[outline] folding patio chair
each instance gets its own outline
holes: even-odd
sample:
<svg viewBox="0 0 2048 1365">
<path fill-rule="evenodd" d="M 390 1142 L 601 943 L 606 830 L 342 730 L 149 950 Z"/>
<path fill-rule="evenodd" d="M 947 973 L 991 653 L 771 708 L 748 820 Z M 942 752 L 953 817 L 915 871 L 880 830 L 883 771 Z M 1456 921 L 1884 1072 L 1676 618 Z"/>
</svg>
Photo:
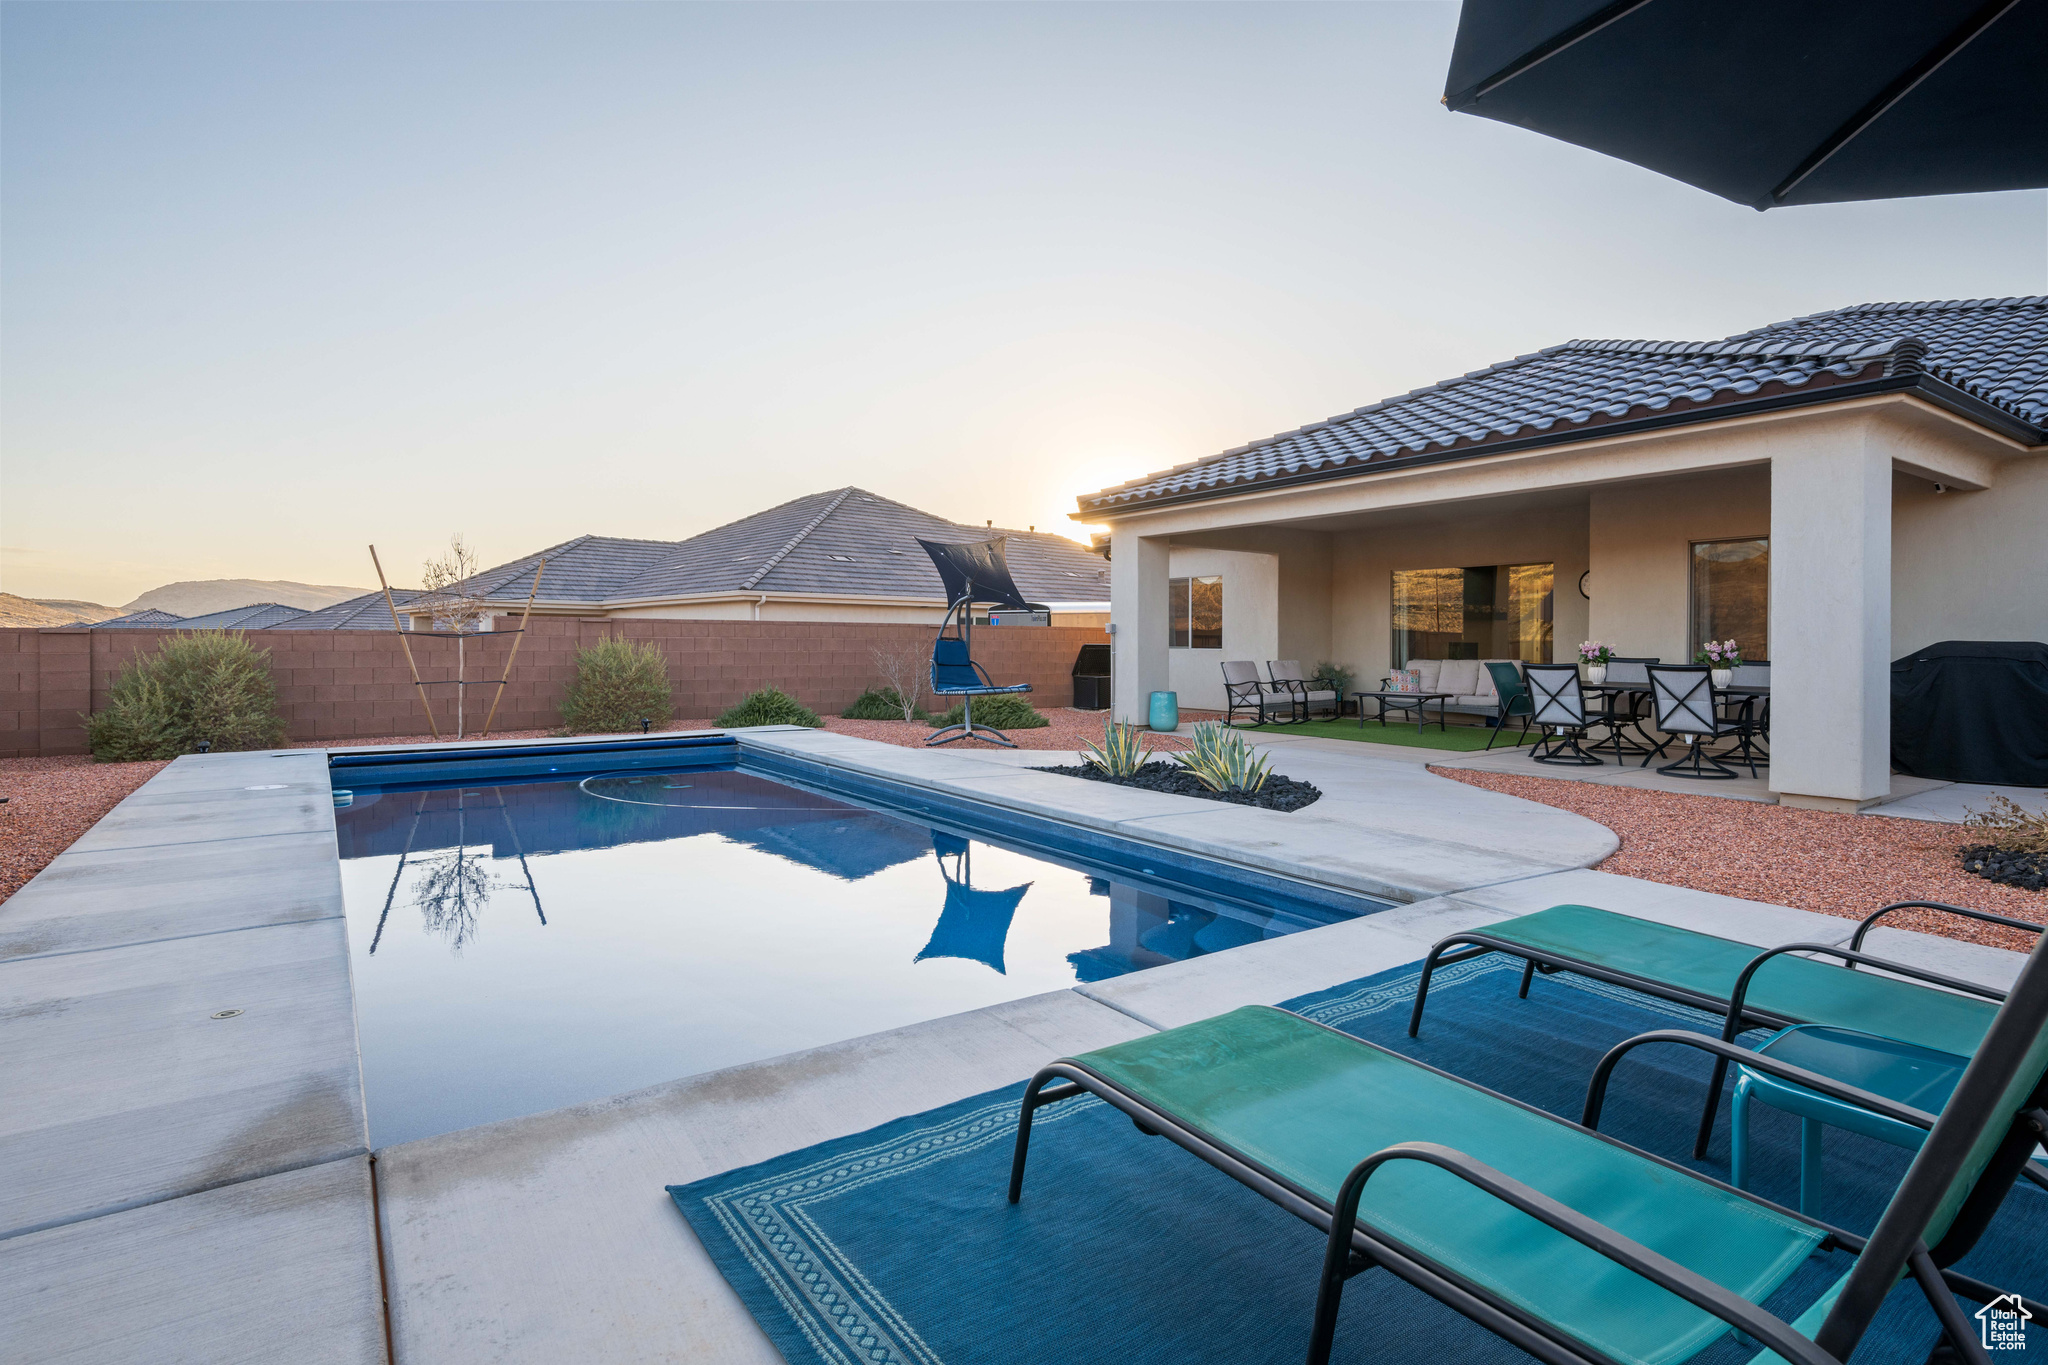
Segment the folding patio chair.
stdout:
<svg viewBox="0 0 2048 1365">
<path fill-rule="evenodd" d="M 1317 687 L 1304 674 L 1298 661 L 1294 660 L 1268 661 L 1267 668 L 1270 681 L 1275 691 L 1284 691 L 1293 699 L 1297 719 L 1307 721 L 1311 708 L 1318 706 L 1327 707 L 1332 715 L 1341 714 L 1342 698 L 1334 689 Z"/>
<path fill-rule="evenodd" d="M 1272 723 L 1291 723 L 1295 709 L 1294 699 L 1291 693 L 1273 688 L 1260 678 L 1256 664 L 1250 661 L 1226 661 L 1221 664 L 1226 694 L 1226 724 L 1234 725 L 1239 710 L 1249 710 L 1255 718 L 1254 725 L 1266 724 L 1270 713 L 1279 712 L 1279 718 Z"/>
<path fill-rule="evenodd" d="M 1604 762 L 1581 747 L 1589 722 L 1581 679 L 1576 666 L 1527 664 L 1522 670 L 1532 697 L 1532 722 L 1546 731 L 1545 738 L 1536 745 L 1530 757 L 1538 763 L 1575 766 L 1600 766 Z"/>
<path fill-rule="evenodd" d="M 1985 1360 L 1957 1294 L 1989 1306 L 2007 1294 L 1951 1268 L 1979 1239 L 2036 1144 L 2035 1112 L 2048 1096 L 2048 949 L 2037 946 L 1938 1117 L 1697 1033 L 1665 1029 L 1623 1041 L 1596 1066 L 1579 1124 L 1274 1007 L 1253 1006 L 1053 1063 L 1035 1074 L 1021 1105 L 1008 1197 L 1019 1201 L 1034 1111 L 1085 1093 L 1100 1097 L 1149 1135 L 1160 1134 L 1323 1232 L 1326 1249 L 1306 1356 L 1311 1365 L 1329 1360 L 1344 1283 L 1367 1270 L 1384 1269 L 1543 1361 L 1677 1365 L 1736 1330 L 1792 1365 L 1837 1365 L 1851 1356 L 1893 1287 L 1910 1275 L 1961 1359 Z M 1596 1131 L 1612 1070 L 1636 1048 L 1652 1044 L 1696 1047 L 1928 1130 L 1927 1138 L 1868 1238 L 1784 1209 Z M 1848 1251 L 1851 1267 L 1790 1323 L 1761 1307 L 1814 1252 Z M 2048 1310 L 2015 1294 L 2008 1299 L 2035 1316 Z"/>
<path fill-rule="evenodd" d="M 1488 661 L 1485 665 L 1493 682 L 1498 702 L 1486 748 L 1489 752 L 1510 717 L 1521 716 L 1522 724 L 1516 743 L 1527 735 L 1533 713 L 1533 704 L 1529 688 L 1515 662 Z"/>
<path fill-rule="evenodd" d="M 1929 910 L 2041 934 L 2043 926 L 1941 902 L 1911 901 L 1888 904 L 1863 920 L 1845 947 L 1797 942 L 1769 949 L 1583 905 L 1560 905 L 1447 936 L 1434 945 L 1425 959 L 1407 1031 L 1417 1037 L 1434 972 L 1496 951 L 1524 961 L 1519 995 L 1526 999 L 1534 974 L 1565 971 L 1723 1016 L 1722 1040 L 1729 1042 L 1750 1029 L 1812 1024 L 1852 1030 L 1966 1058 L 1975 1050 L 2003 994 L 1989 987 L 1863 953 L 1863 938 L 1882 917 L 1903 909 Z M 1706 1094 L 1694 1155 L 1705 1156 L 1726 1072 L 1726 1059 L 1718 1063 Z M 1858 964 L 1880 968 L 1882 973 L 1857 970 Z"/>
</svg>

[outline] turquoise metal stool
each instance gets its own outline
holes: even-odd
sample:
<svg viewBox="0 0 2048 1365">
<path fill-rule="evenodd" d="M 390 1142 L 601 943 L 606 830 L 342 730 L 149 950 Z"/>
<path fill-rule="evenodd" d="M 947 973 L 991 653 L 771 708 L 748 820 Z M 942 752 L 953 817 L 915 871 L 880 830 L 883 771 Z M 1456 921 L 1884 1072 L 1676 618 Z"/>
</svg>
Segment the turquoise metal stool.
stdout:
<svg viewBox="0 0 2048 1365">
<path fill-rule="evenodd" d="M 1755 1051 L 1934 1115 L 1943 1108 L 1970 1059 L 1849 1029 L 1801 1024 L 1779 1031 Z M 1819 1197 L 1822 1171 L 1822 1131 L 1829 1124 L 1916 1152 L 1922 1144 L 1926 1131 L 1739 1065 L 1731 1110 L 1731 1185 L 1746 1190 L 1749 1141 L 1749 1104 L 1753 1100 L 1801 1118 L 1798 1211 L 1810 1214 Z"/>
</svg>

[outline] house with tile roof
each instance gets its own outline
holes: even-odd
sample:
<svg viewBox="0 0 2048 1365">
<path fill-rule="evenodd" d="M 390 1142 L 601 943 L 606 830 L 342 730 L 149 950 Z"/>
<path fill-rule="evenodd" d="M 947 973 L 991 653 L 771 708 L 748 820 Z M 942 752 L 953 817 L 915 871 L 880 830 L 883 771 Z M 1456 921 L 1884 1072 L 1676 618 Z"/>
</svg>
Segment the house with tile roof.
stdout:
<svg viewBox="0 0 2048 1365">
<path fill-rule="evenodd" d="M 1365 687 L 1415 659 L 1573 661 L 1580 640 L 1603 640 L 1620 656 L 1690 663 L 1703 640 L 1737 638 L 1746 658 L 1771 660 L 1771 788 L 1786 802 L 1830 809 L 1862 809 L 1889 796 L 1889 661 L 1940 640 L 2048 640 L 2048 296 L 1862 305 L 1780 322 L 1711 342 L 1574 340 L 1081 497 L 1075 519 L 1109 529 L 1118 714 L 1142 719 L 1149 691 L 1176 689 L 1184 705 L 1219 705 L 1222 659 L 1334 660 L 1355 668 Z"/>
<path fill-rule="evenodd" d="M 1051 624 L 1089 625 L 1107 622 L 1110 567 L 1099 555 L 1063 535 L 960 525 L 860 488 L 847 487 L 802 497 L 680 541 L 641 540 L 585 535 L 485 570 L 470 581 L 471 591 L 509 617 L 523 611 L 540 561 L 544 560 L 534 613 L 586 617 L 938 623 L 945 610 L 941 580 L 917 539 L 979 541 L 1001 536 L 1013 575 L 1029 600 L 1047 605 Z M 379 592 L 306 614 L 282 626 L 286 629 L 390 629 L 391 614 Z M 431 629 L 416 590 L 393 590 L 407 629 Z"/>
</svg>

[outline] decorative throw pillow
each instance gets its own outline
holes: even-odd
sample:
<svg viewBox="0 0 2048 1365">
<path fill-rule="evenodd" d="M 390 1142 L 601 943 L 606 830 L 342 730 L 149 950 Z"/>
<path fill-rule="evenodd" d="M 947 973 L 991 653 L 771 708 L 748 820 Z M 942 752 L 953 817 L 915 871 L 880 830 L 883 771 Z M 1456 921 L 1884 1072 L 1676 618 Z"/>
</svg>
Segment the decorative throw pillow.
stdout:
<svg viewBox="0 0 2048 1365">
<path fill-rule="evenodd" d="M 1392 670 L 1386 687 L 1390 692 L 1411 693 L 1420 691 L 1420 674 L 1415 670 Z"/>
</svg>

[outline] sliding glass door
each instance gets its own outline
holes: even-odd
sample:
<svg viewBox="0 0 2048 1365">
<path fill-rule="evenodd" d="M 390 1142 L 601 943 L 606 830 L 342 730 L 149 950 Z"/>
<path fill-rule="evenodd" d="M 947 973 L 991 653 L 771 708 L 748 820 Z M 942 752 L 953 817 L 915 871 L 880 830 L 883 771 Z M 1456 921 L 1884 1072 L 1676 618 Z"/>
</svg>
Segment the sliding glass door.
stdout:
<svg viewBox="0 0 2048 1365">
<path fill-rule="evenodd" d="M 1513 659 L 1540 664 L 1552 661 L 1554 565 L 1546 563 L 1394 571 L 1392 589 L 1392 666 L 1401 667 L 1412 659 Z"/>
</svg>

